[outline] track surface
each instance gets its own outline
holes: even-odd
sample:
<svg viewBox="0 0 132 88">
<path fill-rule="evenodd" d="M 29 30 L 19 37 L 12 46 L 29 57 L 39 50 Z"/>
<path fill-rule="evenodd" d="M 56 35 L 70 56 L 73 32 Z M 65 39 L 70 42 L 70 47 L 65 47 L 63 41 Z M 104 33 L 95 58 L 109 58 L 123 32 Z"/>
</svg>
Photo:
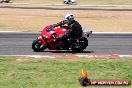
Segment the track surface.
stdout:
<svg viewBox="0 0 132 88">
<path fill-rule="evenodd" d="M 127 55 L 128 54 L 132 54 L 132 34 L 94 34 L 90 36 L 89 41 L 89 45 L 84 51 L 80 53 L 75 53 L 78 54 L 110 54 L 123 54 Z M 31 49 L 32 42 L 35 38 L 36 39 L 39 34 L 33 33 L 12 33 L 14 32 L 7 33 L 1 32 L 0 35 L 0 55 L 45 55 L 62 54 L 71 54 L 71 51 L 54 51 L 46 50 L 43 52 L 33 52 L 32 47 Z"/>
<path fill-rule="evenodd" d="M 57 8 L 43 7 L 20 7 L 6 6 L 0 6 L 0 8 L 6 8 L 19 9 L 39 9 L 52 10 L 90 10 L 95 11 L 93 10 L 98 11 L 132 11 L 131 7 L 130 9 L 117 9 L 113 8 L 115 9 L 112 9 L 108 8 L 110 9 L 100 8 Z"/>
</svg>

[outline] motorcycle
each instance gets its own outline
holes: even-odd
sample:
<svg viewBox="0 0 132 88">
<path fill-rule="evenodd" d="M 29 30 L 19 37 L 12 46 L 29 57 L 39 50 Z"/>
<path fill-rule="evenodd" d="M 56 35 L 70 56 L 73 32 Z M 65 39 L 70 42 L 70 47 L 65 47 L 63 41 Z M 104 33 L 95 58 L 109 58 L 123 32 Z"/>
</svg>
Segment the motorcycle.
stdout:
<svg viewBox="0 0 132 88">
<path fill-rule="evenodd" d="M 68 39 L 66 41 L 71 44 L 66 45 L 68 44 L 65 44 L 65 41 L 57 41 L 57 37 L 58 37 L 65 33 L 67 30 L 65 27 L 55 27 L 54 29 L 53 25 L 49 25 L 47 26 L 43 29 L 41 34 L 37 39 L 33 41 L 32 45 L 32 49 L 36 52 L 41 52 L 48 48 L 50 50 L 72 50 L 74 52 L 79 52 L 84 50 L 88 45 L 88 39 L 87 39 L 92 32 L 91 30 L 83 30 L 83 36 L 80 38 L 73 41 L 75 42 L 71 42 L 74 40 L 71 38 L 66 38 Z"/>
<path fill-rule="evenodd" d="M 12 1 L 10 0 L 0 0 L 0 3 L 12 3 Z"/>
<path fill-rule="evenodd" d="M 66 4 L 72 5 L 76 5 L 78 3 L 74 0 L 64 0 L 63 3 Z"/>
</svg>

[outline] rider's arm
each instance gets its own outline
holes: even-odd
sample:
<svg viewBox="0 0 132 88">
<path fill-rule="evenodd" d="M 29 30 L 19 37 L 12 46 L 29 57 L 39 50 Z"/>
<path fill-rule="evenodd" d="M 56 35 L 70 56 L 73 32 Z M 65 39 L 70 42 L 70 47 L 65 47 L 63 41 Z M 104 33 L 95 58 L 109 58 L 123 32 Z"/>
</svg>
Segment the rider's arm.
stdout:
<svg viewBox="0 0 132 88">
<path fill-rule="evenodd" d="M 54 24 L 54 28 L 55 27 L 61 26 L 68 23 L 68 21 L 66 20 L 64 20 L 56 24 Z"/>
</svg>

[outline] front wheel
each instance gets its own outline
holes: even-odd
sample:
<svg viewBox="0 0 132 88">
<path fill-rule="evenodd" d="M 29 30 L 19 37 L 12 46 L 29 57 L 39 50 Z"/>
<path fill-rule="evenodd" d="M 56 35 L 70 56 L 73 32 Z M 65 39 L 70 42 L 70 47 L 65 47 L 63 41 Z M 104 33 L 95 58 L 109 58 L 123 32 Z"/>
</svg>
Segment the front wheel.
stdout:
<svg viewBox="0 0 132 88">
<path fill-rule="evenodd" d="M 37 39 L 33 41 L 32 45 L 32 49 L 36 52 L 41 52 L 47 48 L 47 46 L 46 45 L 42 45 L 42 41 Z"/>
<path fill-rule="evenodd" d="M 83 37 L 81 38 L 80 39 L 75 41 L 72 46 L 72 51 L 75 52 L 80 52 L 84 50 L 88 45 L 88 41 L 87 38 Z"/>
</svg>

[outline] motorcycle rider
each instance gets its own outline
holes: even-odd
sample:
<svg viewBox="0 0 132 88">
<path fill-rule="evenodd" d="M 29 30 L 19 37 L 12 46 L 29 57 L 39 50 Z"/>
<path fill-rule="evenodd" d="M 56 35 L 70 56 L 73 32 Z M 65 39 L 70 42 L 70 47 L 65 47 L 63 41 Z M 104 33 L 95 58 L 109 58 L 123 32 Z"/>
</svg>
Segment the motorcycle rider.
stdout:
<svg viewBox="0 0 132 88">
<path fill-rule="evenodd" d="M 64 3 L 67 4 L 72 4 L 76 3 L 76 0 L 64 0 Z"/>
<path fill-rule="evenodd" d="M 57 40 L 61 40 L 65 42 L 67 44 L 69 44 L 69 42 L 67 42 L 67 39 L 70 38 L 72 39 L 72 42 L 75 42 L 73 41 L 81 37 L 82 37 L 82 31 L 83 33 L 82 27 L 79 23 L 79 22 L 74 19 L 74 15 L 72 14 L 66 14 L 65 17 L 66 18 L 62 21 L 56 24 L 54 24 L 54 27 L 59 27 L 57 26 L 65 27 L 67 30 L 67 32 L 66 32 L 62 35 L 57 38 Z"/>
</svg>

